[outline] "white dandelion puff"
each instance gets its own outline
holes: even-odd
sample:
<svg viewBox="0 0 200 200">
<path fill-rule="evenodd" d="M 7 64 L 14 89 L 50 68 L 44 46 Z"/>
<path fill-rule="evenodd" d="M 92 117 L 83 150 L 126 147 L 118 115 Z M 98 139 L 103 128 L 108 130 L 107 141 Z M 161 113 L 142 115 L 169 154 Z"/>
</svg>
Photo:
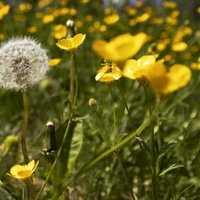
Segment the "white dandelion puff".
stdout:
<svg viewBox="0 0 200 200">
<path fill-rule="evenodd" d="M 26 91 L 28 87 L 32 86 L 38 82 L 43 79 L 46 73 L 49 68 L 48 63 L 48 57 L 46 53 L 46 50 L 41 47 L 41 45 L 34 40 L 25 36 L 24 38 L 15 38 L 10 40 L 2 45 L 0 49 L 0 86 L 5 89 L 9 89 L 17 91 Z"/>
</svg>

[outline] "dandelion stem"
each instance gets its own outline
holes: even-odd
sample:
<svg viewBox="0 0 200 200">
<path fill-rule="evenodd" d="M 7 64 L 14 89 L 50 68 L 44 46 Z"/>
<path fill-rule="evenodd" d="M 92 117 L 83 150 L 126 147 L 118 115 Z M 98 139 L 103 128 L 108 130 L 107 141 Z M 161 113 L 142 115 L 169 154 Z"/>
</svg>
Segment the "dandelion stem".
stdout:
<svg viewBox="0 0 200 200">
<path fill-rule="evenodd" d="M 24 108 L 23 123 L 22 129 L 21 140 L 22 151 L 24 158 L 25 163 L 28 164 L 29 162 L 28 154 L 26 144 L 26 139 L 28 124 L 28 106 L 27 95 L 25 91 L 21 94 L 23 94 L 23 104 Z"/>
</svg>

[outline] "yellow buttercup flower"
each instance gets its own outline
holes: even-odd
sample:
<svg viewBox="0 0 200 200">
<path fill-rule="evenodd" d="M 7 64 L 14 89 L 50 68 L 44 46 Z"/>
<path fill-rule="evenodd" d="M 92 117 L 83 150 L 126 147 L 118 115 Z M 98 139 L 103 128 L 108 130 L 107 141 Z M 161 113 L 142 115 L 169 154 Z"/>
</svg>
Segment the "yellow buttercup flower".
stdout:
<svg viewBox="0 0 200 200">
<path fill-rule="evenodd" d="M 177 42 L 179 43 L 174 43 L 172 46 L 172 50 L 175 52 L 181 52 L 185 50 L 186 48 L 187 50 L 187 44 L 184 42 Z"/>
<path fill-rule="evenodd" d="M 39 163 L 39 161 L 37 161 L 36 165 L 34 160 L 33 160 L 26 165 L 18 165 L 18 164 L 13 166 L 10 170 L 10 171 L 11 172 L 6 174 L 14 178 L 19 179 L 26 179 L 32 176 L 33 173 L 36 169 Z"/>
<path fill-rule="evenodd" d="M 124 61 L 130 58 L 136 54 L 141 48 L 143 45 L 149 38 L 146 34 L 141 32 L 142 33 L 139 33 L 134 36 L 127 34 L 120 35 L 114 38 L 109 42 L 100 39 L 93 42 L 92 47 L 93 51 L 97 53 L 100 56 L 106 59 L 111 60 L 114 62 L 119 62 Z"/>
<path fill-rule="evenodd" d="M 178 6 L 177 5 L 175 2 L 169 1 L 165 1 L 164 0 L 163 5 L 165 8 L 174 9 Z"/>
<path fill-rule="evenodd" d="M 97 74 L 95 78 L 96 81 L 105 82 L 109 82 L 117 80 L 121 78 L 122 77 L 122 73 L 120 69 L 118 67 L 116 63 L 112 62 L 111 63 L 107 62 L 108 63 L 102 64 L 105 66 L 99 69 Z"/>
<path fill-rule="evenodd" d="M 170 68 L 168 72 L 167 69 L 163 63 L 161 62 L 157 62 L 157 63 L 151 66 L 149 71 L 148 78 L 148 79 L 158 98 L 161 99 L 167 95 L 183 87 L 188 83 L 191 78 L 191 70 L 187 67 L 183 65 L 179 64 L 176 64 L 171 67 Z"/>
<path fill-rule="evenodd" d="M 44 24 L 47 24 L 53 21 L 54 19 L 54 15 L 50 14 L 46 15 L 45 15 L 42 20 Z"/>
<path fill-rule="evenodd" d="M 4 16 L 7 15 L 10 9 L 10 5 L 3 5 L 3 3 L 0 7 L 0 20 L 3 19 Z"/>
<path fill-rule="evenodd" d="M 131 79 L 135 80 L 136 79 L 146 78 L 148 75 L 149 67 L 156 62 L 156 58 L 154 56 L 150 55 L 148 56 L 143 56 L 138 60 L 130 59 L 126 61 L 123 71 L 123 76 L 124 76 Z"/>
<path fill-rule="evenodd" d="M 53 67 L 57 65 L 61 62 L 61 59 L 59 58 L 55 58 L 48 61 L 49 66 Z"/>
<path fill-rule="evenodd" d="M 72 38 L 61 39 L 59 40 L 58 41 L 56 44 L 59 48 L 70 51 L 72 51 L 78 48 L 78 46 L 80 46 L 83 42 L 85 40 L 86 34 L 78 34 L 76 35 Z"/>
<path fill-rule="evenodd" d="M 116 23 L 120 18 L 118 14 L 114 14 L 107 16 L 103 19 L 106 24 L 109 25 Z"/>
<path fill-rule="evenodd" d="M 28 32 L 33 33 L 37 32 L 37 27 L 35 26 L 30 26 L 32 27 L 28 27 Z"/>
<path fill-rule="evenodd" d="M 150 18 L 150 14 L 146 13 L 145 13 L 141 15 L 140 15 L 136 18 L 136 22 L 141 23 L 145 22 L 146 21 Z"/>
<path fill-rule="evenodd" d="M 67 33 L 67 29 L 65 25 L 59 24 L 55 26 L 54 25 L 53 32 L 51 33 L 54 38 L 59 39 L 66 37 Z"/>
</svg>

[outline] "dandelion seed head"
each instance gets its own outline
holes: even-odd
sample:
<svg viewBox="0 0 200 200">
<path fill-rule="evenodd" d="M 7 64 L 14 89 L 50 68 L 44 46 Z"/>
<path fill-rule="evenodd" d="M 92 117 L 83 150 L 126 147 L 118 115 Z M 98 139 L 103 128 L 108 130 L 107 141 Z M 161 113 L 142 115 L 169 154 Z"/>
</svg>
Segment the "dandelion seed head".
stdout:
<svg viewBox="0 0 200 200">
<path fill-rule="evenodd" d="M 32 86 L 38 82 L 43 79 L 46 73 L 49 68 L 48 63 L 48 57 L 46 53 L 46 50 L 41 47 L 41 45 L 34 40 L 25 36 L 24 38 L 15 38 L 10 40 L 2 45 L 0 49 L 0 85 L 5 89 L 9 89 L 19 91 L 26 91 L 28 87 Z"/>
</svg>

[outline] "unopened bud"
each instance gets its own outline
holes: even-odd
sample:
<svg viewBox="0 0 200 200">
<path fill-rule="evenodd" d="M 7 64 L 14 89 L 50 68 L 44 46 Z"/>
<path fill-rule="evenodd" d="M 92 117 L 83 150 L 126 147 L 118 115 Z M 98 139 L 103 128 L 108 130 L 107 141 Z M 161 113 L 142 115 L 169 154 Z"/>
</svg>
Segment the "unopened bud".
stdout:
<svg viewBox="0 0 200 200">
<path fill-rule="evenodd" d="M 75 24 L 73 20 L 67 20 L 66 24 L 67 28 L 67 38 L 70 38 L 75 36 Z"/>
<path fill-rule="evenodd" d="M 97 104 L 97 102 L 94 98 L 90 98 L 89 101 L 89 106 L 93 106 Z"/>
<path fill-rule="evenodd" d="M 46 124 L 45 137 L 45 149 L 52 150 L 57 150 L 56 138 L 55 133 L 55 128 L 53 122 L 49 122 Z"/>
</svg>

